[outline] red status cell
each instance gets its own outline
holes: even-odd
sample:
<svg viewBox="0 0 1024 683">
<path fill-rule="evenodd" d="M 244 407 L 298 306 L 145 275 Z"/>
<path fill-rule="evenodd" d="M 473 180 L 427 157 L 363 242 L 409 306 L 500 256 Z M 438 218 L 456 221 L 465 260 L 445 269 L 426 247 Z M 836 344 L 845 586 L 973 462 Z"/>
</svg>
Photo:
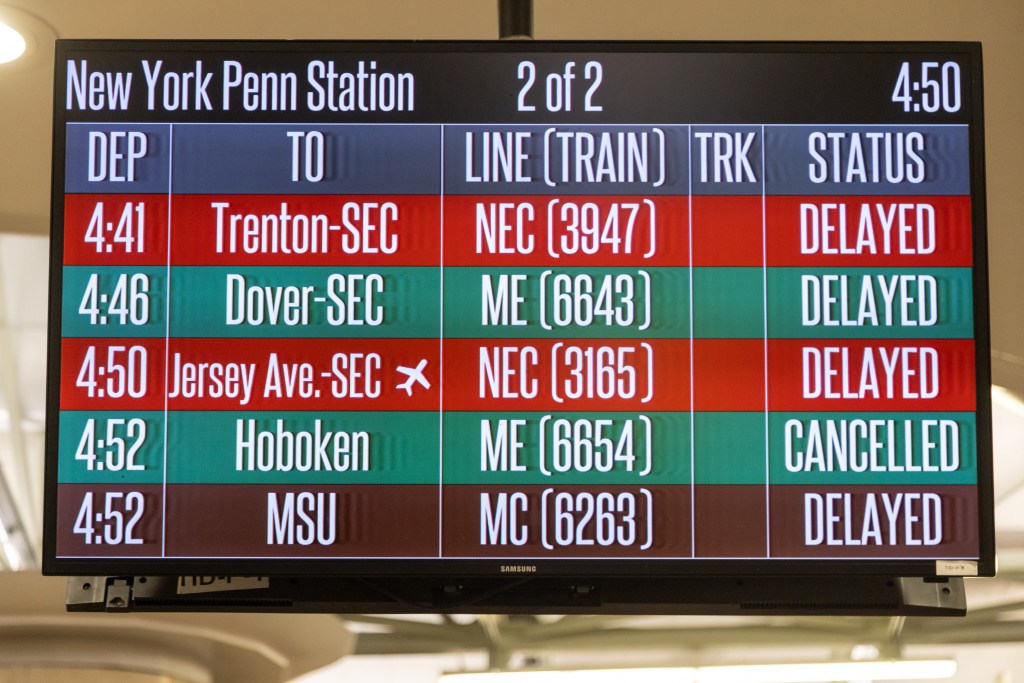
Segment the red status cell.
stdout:
<svg viewBox="0 0 1024 683">
<path fill-rule="evenodd" d="M 167 487 L 167 555 L 193 557 L 436 557 L 438 553 L 438 485 L 348 485 L 344 486 L 258 485 L 178 485 Z"/>
<path fill-rule="evenodd" d="M 647 410 L 684 411 L 689 409 L 689 341 L 676 339 L 638 340 L 574 340 L 448 339 L 444 341 L 445 410 Z"/>
<path fill-rule="evenodd" d="M 162 548 L 162 486 L 137 484 L 131 486 L 94 484 L 61 484 L 57 486 L 58 494 L 56 521 L 56 553 L 58 557 L 151 557 L 160 555 Z"/>
<path fill-rule="evenodd" d="M 771 550 L 774 557 L 831 558 L 978 558 L 978 490 L 972 486 L 879 486 L 813 487 L 787 485 L 770 487 Z"/>
<path fill-rule="evenodd" d="M 61 342 L 61 410 L 151 410 L 163 408 L 165 345 L 164 339 L 140 338 L 110 339 L 64 338 Z"/>
<path fill-rule="evenodd" d="M 461 266 L 502 265 L 620 266 L 624 265 L 685 266 L 689 264 L 689 198 L 684 196 L 641 197 L 637 196 L 453 196 L 444 197 L 445 265 Z"/>
<path fill-rule="evenodd" d="M 769 266 L 844 266 L 967 267 L 972 264 L 972 229 L 970 196 L 844 197 L 776 196 L 766 198 L 767 252 Z"/>
<path fill-rule="evenodd" d="M 974 340 L 915 340 L 911 341 L 873 340 L 803 340 L 773 339 L 768 342 L 769 396 L 769 411 L 853 411 L 890 410 L 942 412 L 975 410 Z"/>
<path fill-rule="evenodd" d="M 166 195 L 131 194 L 127 195 L 69 194 L 64 197 L 64 259 L 66 265 L 162 265 L 167 263 L 167 224 L 168 200 Z"/>
<path fill-rule="evenodd" d="M 291 195 L 177 195 L 172 198 L 171 257 L 173 265 L 340 265 L 427 266 L 440 264 L 440 198 L 436 196 L 412 195 L 391 196 Z"/>
<path fill-rule="evenodd" d="M 694 409 L 698 411 L 763 411 L 765 404 L 765 343 L 763 339 L 693 339 L 693 385 Z"/>
<path fill-rule="evenodd" d="M 444 486 L 442 515 L 443 523 L 443 555 L 454 558 L 514 557 L 545 558 L 624 558 L 633 557 L 668 558 L 691 557 L 690 486 L 588 486 L 572 485 L 549 487 L 535 485 L 488 487 L 468 485 Z"/>
<path fill-rule="evenodd" d="M 414 339 L 248 339 L 243 343 L 230 339 L 192 339 L 176 338 L 169 341 L 167 365 L 168 406 L 173 410 L 438 410 L 440 385 L 439 341 Z"/>
<path fill-rule="evenodd" d="M 767 558 L 767 535 L 768 523 L 766 507 L 767 493 L 763 484 L 699 484 L 693 487 L 694 546 L 696 558 Z"/>
<path fill-rule="evenodd" d="M 764 226 L 762 196 L 692 196 L 693 266 L 762 266 L 764 262 Z"/>
</svg>

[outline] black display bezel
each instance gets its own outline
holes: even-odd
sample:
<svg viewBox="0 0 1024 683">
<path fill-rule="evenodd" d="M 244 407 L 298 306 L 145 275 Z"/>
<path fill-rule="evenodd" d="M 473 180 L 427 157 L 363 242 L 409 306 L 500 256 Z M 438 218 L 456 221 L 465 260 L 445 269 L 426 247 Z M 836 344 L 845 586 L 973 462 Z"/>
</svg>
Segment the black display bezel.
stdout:
<svg viewBox="0 0 1024 683">
<path fill-rule="evenodd" d="M 991 423 L 989 329 L 983 112 L 980 44 L 935 42 L 794 43 L 556 42 L 330 42 L 192 41 L 58 41 L 56 49 L 52 187 L 50 294 L 48 345 L 47 414 L 43 571 L 49 574 L 84 575 L 162 574 L 167 575 L 220 575 L 483 576 L 506 575 L 513 579 L 519 570 L 507 573 L 508 567 L 532 567 L 529 575 L 620 577 L 707 575 L 791 575 L 824 574 L 898 576 L 935 576 L 935 560 L 768 560 L 662 559 L 604 560 L 568 559 L 563 560 L 337 559 L 280 560 L 276 559 L 144 559 L 122 558 L 74 559 L 56 557 L 57 468 L 60 379 L 65 130 L 68 119 L 62 102 L 68 54 L 132 51 L 189 55 L 200 51 L 256 54 L 262 52 L 315 52 L 358 53 L 412 52 L 469 54 L 476 53 L 679 53 L 794 54 L 817 55 L 887 53 L 919 58 L 934 54 L 963 56 L 971 65 L 971 90 L 963 95 L 970 104 L 970 169 L 973 234 L 973 263 L 979 523 L 978 576 L 994 575 L 995 541 Z M 95 120 L 112 120 L 110 112 L 101 112 Z M 91 113 L 75 116 L 75 120 L 89 120 Z M 786 118 L 786 123 L 805 123 Z"/>
</svg>

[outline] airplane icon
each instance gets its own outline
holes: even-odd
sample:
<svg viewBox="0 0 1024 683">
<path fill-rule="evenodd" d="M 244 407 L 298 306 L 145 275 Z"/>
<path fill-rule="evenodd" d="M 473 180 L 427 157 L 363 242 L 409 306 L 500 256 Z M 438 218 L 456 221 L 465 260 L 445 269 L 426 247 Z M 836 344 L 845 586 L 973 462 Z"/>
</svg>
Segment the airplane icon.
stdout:
<svg viewBox="0 0 1024 683">
<path fill-rule="evenodd" d="M 411 368 L 399 365 L 397 371 L 408 376 L 407 380 L 397 385 L 397 389 L 406 391 L 407 395 L 411 396 L 413 389 L 413 383 L 420 383 L 425 389 L 430 389 L 430 383 L 424 376 L 423 372 L 428 363 L 427 359 L 422 359 L 415 368 Z"/>
</svg>

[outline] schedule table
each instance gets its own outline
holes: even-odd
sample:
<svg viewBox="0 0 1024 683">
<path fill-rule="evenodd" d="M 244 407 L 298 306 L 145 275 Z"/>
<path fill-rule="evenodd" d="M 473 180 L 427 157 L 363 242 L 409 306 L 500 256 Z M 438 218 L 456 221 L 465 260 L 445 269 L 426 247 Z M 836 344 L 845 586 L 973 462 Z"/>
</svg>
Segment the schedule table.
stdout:
<svg viewBox="0 0 1024 683">
<path fill-rule="evenodd" d="M 131 121 L 97 114 L 67 121 L 64 139 L 60 386 L 55 555 L 61 558 L 254 558 L 973 559 L 979 556 L 970 129 L 965 122 L 875 122 L 862 115 L 785 122 L 778 115 L 629 121 L 587 115 L 616 81 L 621 54 L 573 62 L 589 99 L 533 122 L 555 96 L 570 98 L 566 55 L 507 55 L 509 113 L 440 121 L 391 119 L 384 113 L 430 97 L 426 76 L 404 91 L 403 71 L 380 56 L 358 62 L 368 89 L 351 91 L 352 106 L 377 107 L 375 116 L 316 120 L 283 112 L 265 118 L 142 115 Z M 257 79 L 231 92 L 233 69 L 206 56 L 201 66 L 218 76 L 211 99 L 262 110 L 289 103 L 288 83 Z M 75 83 L 91 81 L 80 62 L 68 63 L 68 103 L 77 109 Z"/>
</svg>

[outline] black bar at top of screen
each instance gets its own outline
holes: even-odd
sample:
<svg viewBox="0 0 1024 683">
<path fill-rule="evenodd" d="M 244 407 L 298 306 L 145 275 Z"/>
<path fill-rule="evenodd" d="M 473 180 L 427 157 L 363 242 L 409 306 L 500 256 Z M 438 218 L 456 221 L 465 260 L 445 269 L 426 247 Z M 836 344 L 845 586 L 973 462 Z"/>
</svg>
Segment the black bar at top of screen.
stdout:
<svg viewBox="0 0 1024 683">
<path fill-rule="evenodd" d="M 834 44 L 534 43 L 251 43 L 62 41 L 58 44 L 57 111 L 69 121 L 208 122 L 542 123 L 847 124 L 944 124 L 972 122 L 972 85 L 979 78 L 980 48 L 974 44 Z M 925 74 L 930 78 L 941 75 L 941 66 L 955 61 L 961 78 L 958 105 L 929 113 L 920 107 L 922 64 L 939 64 Z M 123 83 L 131 76 L 130 95 L 110 102 L 110 93 L 85 92 L 82 83 L 95 78 L 107 92 L 120 74 Z M 908 62 L 917 87 L 907 91 L 914 101 L 898 102 L 894 97 L 903 64 Z M 293 92 L 283 85 L 286 74 L 293 74 Z"/>
</svg>

